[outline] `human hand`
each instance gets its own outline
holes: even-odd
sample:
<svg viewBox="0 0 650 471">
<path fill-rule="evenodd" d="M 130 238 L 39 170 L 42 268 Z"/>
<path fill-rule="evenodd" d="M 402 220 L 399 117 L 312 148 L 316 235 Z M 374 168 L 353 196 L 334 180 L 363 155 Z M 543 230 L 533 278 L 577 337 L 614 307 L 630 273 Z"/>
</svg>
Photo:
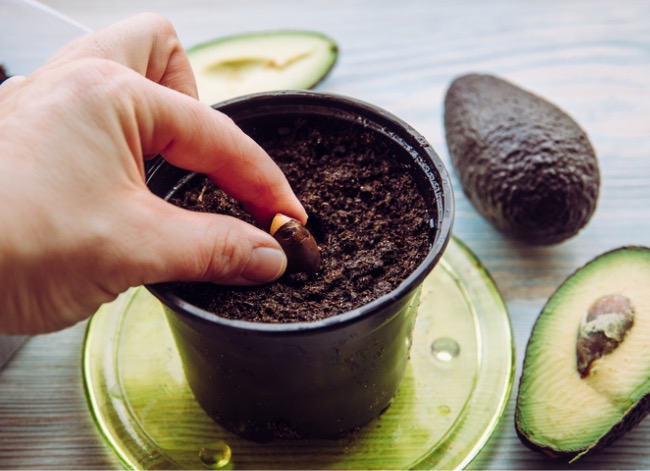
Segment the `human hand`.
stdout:
<svg viewBox="0 0 650 471">
<path fill-rule="evenodd" d="M 191 212 L 172 205 L 153 195 L 144 184 L 144 159 L 160 153 L 174 165 L 209 175 L 222 189 L 238 199 L 264 228 L 279 211 L 306 223 L 306 214 L 281 172 L 264 151 L 238 129 L 230 119 L 196 100 L 196 87 L 187 58 L 169 21 L 148 13 L 129 19 L 72 42 L 31 76 L 11 78 L 0 87 L 0 199 L 0 282 L 4 291 L 0 301 L 0 331 L 7 333 L 38 333 L 60 329 L 80 321 L 131 286 L 174 280 L 209 281 L 222 284 L 253 284 L 271 281 L 282 275 L 287 261 L 276 240 L 265 232 L 231 217 Z"/>
</svg>

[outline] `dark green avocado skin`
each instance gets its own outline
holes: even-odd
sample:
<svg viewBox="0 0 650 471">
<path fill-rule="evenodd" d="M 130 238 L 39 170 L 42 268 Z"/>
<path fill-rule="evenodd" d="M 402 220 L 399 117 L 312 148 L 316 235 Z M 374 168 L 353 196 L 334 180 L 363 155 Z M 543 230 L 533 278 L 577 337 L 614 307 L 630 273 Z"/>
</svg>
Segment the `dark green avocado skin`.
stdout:
<svg viewBox="0 0 650 471">
<path fill-rule="evenodd" d="M 465 193 L 476 209 L 497 228 L 512 238 L 535 245 L 549 245 L 561 242 L 573 236 L 587 224 L 595 210 L 599 193 L 600 175 L 596 154 L 586 134 L 570 116 L 553 104 L 500 78 L 490 75 L 469 74 L 456 78 L 450 86 L 445 97 L 444 116 L 446 139 L 452 163 Z"/>
<path fill-rule="evenodd" d="M 621 420 L 606 434 L 590 447 L 585 450 L 570 452 L 548 448 L 541 447 L 530 441 L 526 434 L 521 431 L 518 425 L 518 419 L 516 415 L 515 419 L 515 427 L 518 438 L 526 447 L 534 451 L 543 453 L 550 458 L 571 463 L 591 455 L 607 447 L 638 425 L 644 418 L 650 414 L 650 394 L 646 395 L 629 410 Z"/>
</svg>

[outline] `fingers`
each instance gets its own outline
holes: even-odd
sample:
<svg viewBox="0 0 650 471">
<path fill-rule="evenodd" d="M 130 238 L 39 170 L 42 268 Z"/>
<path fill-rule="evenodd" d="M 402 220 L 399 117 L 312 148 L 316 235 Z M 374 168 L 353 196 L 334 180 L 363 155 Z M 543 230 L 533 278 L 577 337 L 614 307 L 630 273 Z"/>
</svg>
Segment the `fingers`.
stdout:
<svg viewBox="0 0 650 471">
<path fill-rule="evenodd" d="M 142 274 L 140 279 L 130 281 L 131 285 L 179 280 L 211 282 L 224 285 L 251 285 L 274 281 L 284 273 L 287 262 L 286 257 L 275 239 L 263 231 L 230 216 L 193 212 L 170 205 L 148 193 L 146 202 L 137 208 L 146 208 L 146 213 L 138 215 L 131 228 L 144 224 L 141 231 L 149 236 L 138 239 L 141 246 L 130 252 L 139 265 L 133 272 Z"/>
<path fill-rule="evenodd" d="M 111 60 L 127 67 L 155 82 L 195 98 L 198 96 L 195 80 L 188 59 L 172 24 L 162 16 L 150 13 L 145 13 L 122 20 L 94 33 L 79 38 L 65 47 L 49 61 L 50 65 L 59 62 L 92 57 Z"/>
<path fill-rule="evenodd" d="M 224 191 L 242 203 L 249 213 L 266 228 L 276 213 L 280 212 L 296 219 L 305 225 L 307 218 L 306 211 L 293 192 L 283 173 L 263 149 L 237 127 L 230 118 L 197 101 L 166 89 L 159 89 L 145 95 L 146 106 L 138 108 L 141 112 L 137 119 L 141 126 L 140 135 L 145 154 L 156 152 L 162 153 L 166 160 L 179 167 L 206 174 Z"/>
<path fill-rule="evenodd" d="M 149 79 L 151 83 L 138 83 L 130 88 L 135 116 L 142 142 L 142 155 L 149 156 L 162 152 L 167 160 L 180 167 L 207 174 L 226 192 L 240 201 L 253 217 L 262 225 L 267 226 L 276 212 L 282 212 L 306 224 L 306 212 L 295 196 L 281 171 L 263 150 L 227 117 L 185 96 L 197 97 L 196 87 L 189 63 L 173 28 L 169 21 L 155 14 L 142 14 L 122 21 L 72 43 L 51 60 L 51 64 L 89 58 L 104 58 L 123 65 Z M 154 86 L 159 83 L 173 90 Z"/>
</svg>

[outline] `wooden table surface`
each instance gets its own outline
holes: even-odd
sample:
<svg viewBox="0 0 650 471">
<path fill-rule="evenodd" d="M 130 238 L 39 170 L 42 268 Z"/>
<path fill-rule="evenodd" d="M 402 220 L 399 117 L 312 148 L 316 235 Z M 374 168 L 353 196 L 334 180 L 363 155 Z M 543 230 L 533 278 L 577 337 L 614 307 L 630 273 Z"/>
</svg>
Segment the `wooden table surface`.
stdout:
<svg viewBox="0 0 650 471">
<path fill-rule="evenodd" d="M 117 0 L 103 2 L 79 0 L 44 0 L 47 4 L 92 29 L 140 11 L 156 11 L 170 17 L 186 46 L 218 36 L 239 32 L 288 28 L 321 30 L 336 39 L 341 49 L 339 64 L 319 89 L 346 94 L 380 105 L 405 119 L 426 136 L 448 163 L 442 118 L 444 91 L 455 76 L 472 71 L 495 73 L 548 98 L 570 113 L 587 131 L 598 153 L 602 175 L 602 188 L 598 208 L 589 225 L 573 239 L 553 247 L 534 248 L 508 240 L 494 230 L 476 213 L 458 186 L 455 176 L 457 211 L 454 233 L 476 253 L 494 278 L 509 309 L 516 345 L 516 388 L 524 350 L 534 320 L 547 298 L 568 274 L 598 254 L 626 244 L 650 245 L 650 2 L 598 0 L 498 0 L 487 2 L 476 0 L 275 0 L 226 1 L 222 0 Z M 84 397 L 80 360 L 85 324 L 64 331 L 31 338 L 0 373 L 0 468 L 97 469 L 121 469 L 121 465 L 95 428 Z M 555 469 L 568 467 L 525 449 L 516 438 L 513 423 L 514 393 L 495 433 L 470 467 L 478 469 Z M 650 468 L 650 423 L 648 419 L 609 448 L 573 467 L 595 469 Z"/>
</svg>

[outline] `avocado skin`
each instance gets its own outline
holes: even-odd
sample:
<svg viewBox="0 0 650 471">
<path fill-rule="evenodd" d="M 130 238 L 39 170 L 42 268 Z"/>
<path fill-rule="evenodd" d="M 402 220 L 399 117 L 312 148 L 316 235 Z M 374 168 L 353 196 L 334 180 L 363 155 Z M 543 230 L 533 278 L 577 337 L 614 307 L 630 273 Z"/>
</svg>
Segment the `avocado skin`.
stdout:
<svg viewBox="0 0 650 471">
<path fill-rule="evenodd" d="M 570 116 L 553 104 L 500 78 L 490 75 L 469 74 L 454 79 L 445 96 L 444 119 L 446 139 L 452 163 L 466 195 L 479 212 L 497 228 L 510 237 L 534 245 L 549 245 L 561 242 L 571 237 L 587 224 L 595 210 L 600 186 L 600 174 L 595 152 L 586 134 Z"/>
<path fill-rule="evenodd" d="M 528 448 L 534 451 L 543 453 L 550 458 L 571 463 L 590 455 L 610 445 L 641 422 L 650 412 L 650 393 L 635 404 L 615 426 L 606 434 L 590 447 L 584 450 L 576 452 L 568 452 L 548 447 L 544 447 L 530 441 L 526 435 L 519 427 L 519 412 L 517 407 L 515 413 L 515 429 L 520 442 Z"/>
</svg>

